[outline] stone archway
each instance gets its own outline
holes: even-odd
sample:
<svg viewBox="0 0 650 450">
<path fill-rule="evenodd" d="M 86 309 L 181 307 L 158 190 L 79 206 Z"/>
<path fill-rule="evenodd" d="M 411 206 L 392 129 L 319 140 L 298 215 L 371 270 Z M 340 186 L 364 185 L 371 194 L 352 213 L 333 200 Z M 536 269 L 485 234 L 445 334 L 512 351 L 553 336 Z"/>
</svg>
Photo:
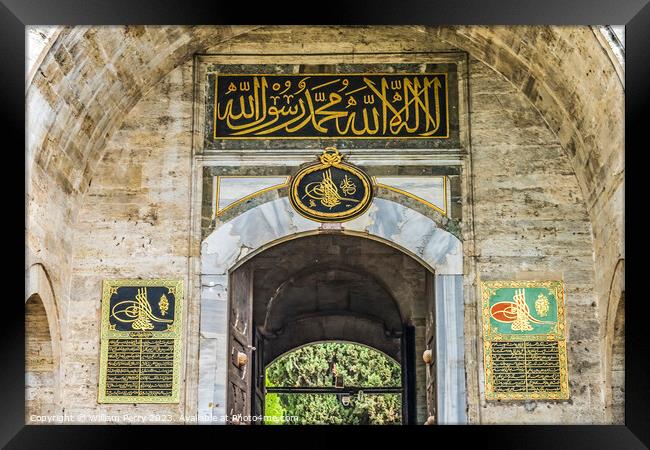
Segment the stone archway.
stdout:
<svg viewBox="0 0 650 450">
<path fill-rule="evenodd" d="M 199 362 L 198 417 L 226 417 L 226 368 L 229 352 L 227 345 L 228 298 L 231 271 L 266 249 L 287 241 L 306 236 L 322 234 L 321 224 L 303 218 L 292 210 L 287 198 L 284 197 L 255 207 L 219 226 L 202 242 L 201 261 L 201 313 Z M 433 220 L 400 204 L 382 199 L 375 199 L 370 209 L 360 217 L 344 224 L 340 233 L 380 241 L 411 257 L 435 274 L 435 307 L 438 317 L 436 342 L 439 360 L 445 362 L 437 365 L 438 423 L 465 423 L 465 381 L 463 337 L 463 310 L 462 279 L 463 255 L 461 242 L 450 233 L 438 227 Z"/>
<path fill-rule="evenodd" d="M 56 408 L 55 393 L 56 389 L 55 382 L 55 372 L 56 368 L 54 358 L 51 338 L 47 316 L 41 297 L 37 294 L 32 294 L 25 304 L 25 349 L 26 419 L 28 423 L 34 421 L 30 417 L 34 415 L 54 415 Z"/>
<path fill-rule="evenodd" d="M 27 275 L 27 286 L 25 306 L 25 318 L 26 394 L 26 421 L 30 423 L 30 415 L 51 415 L 59 413 L 61 397 L 60 386 L 60 333 L 57 307 L 48 275 L 41 264 L 32 265 Z"/>
<path fill-rule="evenodd" d="M 65 319 L 76 289 L 70 278 L 74 226 L 88 186 L 94 175 L 97 163 L 106 152 L 105 145 L 133 105 L 174 67 L 191 57 L 192 52 L 211 47 L 211 51 L 236 52 L 238 47 L 219 47 L 219 43 L 233 38 L 240 32 L 251 35 L 240 40 L 240 46 L 252 45 L 263 53 L 268 49 L 259 43 L 260 38 L 251 27 L 125 27 L 97 29 L 85 28 L 65 29 L 44 59 L 26 95 L 30 117 L 29 144 L 30 149 L 29 176 L 29 259 L 58 269 L 52 276 L 52 285 L 59 301 L 59 315 Z M 437 28 L 415 27 L 395 27 L 388 30 L 412 40 L 408 51 L 427 49 L 426 40 L 448 42 L 495 69 L 540 111 L 552 131 L 560 136 L 564 152 L 571 157 L 571 164 L 582 189 L 593 228 L 593 247 L 596 251 L 596 275 L 600 326 L 604 330 L 608 295 L 601 283 L 606 283 L 622 248 L 622 147 L 619 134 L 610 132 L 594 114 L 617 118 L 621 102 L 617 99 L 622 87 L 610 80 L 608 60 L 597 42 L 590 37 L 591 30 L 587 27 L 572 30 L 555 27 L 480 27 L 473 30 L 468 27 Z M 348 41 L 337 49 L 371 52 L 394 49 L 395 43 L 355 43 L 352 30 L 339 29 L 332 31 Z M 257 249 L 241 247 L 241 256 L 252 255 Z M 585 72 L 578 73 L 565 66 L 573 63 Z M 477 256 L 467 241 L 466 250 L 469 257 Z M 302 44 L 296 40 L 282 49 L 290 49 Z M 192 248 L 187 254 L 194 259 L 199 249 Z M 593 101 L 593 92 L 599 92 L 600 105 Z M 608 82 L 604 89 L 599 70 Z M 166 53 L 158 53 L 161 43 Z M 383 239 L 370 234 L 366 234 L 371 239 Z M 139 64 L 138 59 L 152 63 Z M 355 33 L 368 33 L 367 28 Z M 615 167 L 610 174 L 605 168 Z M 211 340 L 215 335 L 205 332 Z"/>
<path fill-rule="evenodd" d="M 606 357 L 603 362 L 603 369 L 605 373 L 605 404 L 607 421 L 616 424 L 624 424 L 625 416 L 625 289 L 624 282 L 625 266 L 623 258 L 618 263 L 611 281 L 606 328 L 607 332 L 605 340 L 606 352 Z"/>
<path fill-rule="evenodd" d="M 72 231 L 77 211 L 112 134 L 118 129 L 126 114 L 148 90 L 174 68 L 197 52 L 220 48 L 220 44 L 254 32 L 258 27 L 198 27 L 127 26 L 117 27 L 66 29 L 61 32 L 43 59 L 27 91 L 27 111 L 31 119 L 28 136 L 29 206 L 30 229 L 29 258 L 60 268 L 62 280 L 55 275 L 54 288 L 62 298 L 66 298 L 65 279 L 70 270 Z M 597 280 L 610 280 L 617 259 L 623 252 L 623 219 L 622 214 L 624 167 L 623 138 L 623 88 L 612 60 L 590 27 L 569 28 L 544 26 L 534 27 L 412 27 L 392 27 L 399 35 L 417 37 L 416 51 L 428 40 L 438 39 L 469 53 L 497 71 L 523 92 L 560 139 L 580 183 L 594 230 Z M 604 317 L 607 307 L 606 286 L 598 285 L 599 309 Z M 340 36 L 360 32 L 341 27 Z M 593 92 L 599 92 L 600 102 L 593 102 Z M 37 224 L 52 222 L 52 227 L 43 228 Z M 613 120 L 592 120 L 596 117 L 607 117 Z M 351 44 L 350 50 L 360 50 Z M 599 334 L 606 335 L 602 326 Z"/>
<path fill-rule="evenodd" d="M 415 361 L 415 355 L 421 355 L 426 348 L 435 351 L 434 328 L 433 299 L 431 272 L 403 252 L 383 243 L 357 236 L 338 233 L 322 233 L 288 240 L 257 253 L 231 272 L 229 349 L 237 347 L 253 361 L 248 367 L 229 366 L 228 414 L 248 408 L 237 400 L 249 400 L 253 411 L 261 415 L 265 397 L 264 373 L 267 365 L 279 355 L 313 342 L 326 341 L 353 341 L 381 350 L 401 364 L 403 379 L 403 423 L 422 423 L 435 413 L 433 389 L 435 385 L 435 365 L 425 365 L 422 360 Z M 236 341 L 241 334 L 233 331 L 233 327 L 241 329 L 244 322 L 248 325 L 248 341 L 256 350 L 248 351 L 246 341 Z M 251 289 L 244 293 L 239 279 L 252 282 Z M 235 314 L 241 298 L 250 299 Z M 242 381 L 248 385 L 248 390 L 239 390 Z M 252 311 L 246 307 L 252 303 Z"/>
</svg>

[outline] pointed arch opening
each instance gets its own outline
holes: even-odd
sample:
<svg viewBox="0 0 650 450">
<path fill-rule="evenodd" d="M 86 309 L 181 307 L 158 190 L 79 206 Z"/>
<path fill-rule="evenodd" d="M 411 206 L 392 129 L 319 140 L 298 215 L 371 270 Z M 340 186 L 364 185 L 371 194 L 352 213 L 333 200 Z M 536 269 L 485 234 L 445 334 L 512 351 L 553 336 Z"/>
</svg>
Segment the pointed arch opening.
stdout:
<svg viewBox="0 0 650 450">
<path fill-rule="evenodd" d="M 39 294 L 32 294 L 25 304 L 25 358 L 26 374 L 25 384 L 26 392 L 26 420 L 29 424 L 31 415 L 53 415 L 56 408 L 55 393 L 56 383 L 55 371 L 56 367 L 49 322 L 43 302 Z"/>
</svg>

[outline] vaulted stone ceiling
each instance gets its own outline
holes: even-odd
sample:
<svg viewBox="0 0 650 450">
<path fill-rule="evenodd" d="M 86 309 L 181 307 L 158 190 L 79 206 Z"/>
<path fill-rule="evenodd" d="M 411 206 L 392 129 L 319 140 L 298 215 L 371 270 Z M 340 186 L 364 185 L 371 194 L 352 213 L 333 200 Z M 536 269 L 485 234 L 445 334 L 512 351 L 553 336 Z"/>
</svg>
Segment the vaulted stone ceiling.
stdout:
<svg viewBox="0 0 650 450">
<path fill-rule="evenodd" d="M 424 316 L 426 269 L 412 258 L 388 245 L 358 236 L 336 235 L 316 235 L 296 239 L 276 245 L 255 256 L 238 270 L 250 269 L 253 277 L 253 309 L 254 325 L 267 339 L 265 343 L 265 361 L 269 362 L 288 350 L 311 342 L 329 340 L 345 340 L 357 342 L 376 348 L 396 359 L 400 359 L 400 338 L 404 324 L 413 324 Z"/>
</svg>

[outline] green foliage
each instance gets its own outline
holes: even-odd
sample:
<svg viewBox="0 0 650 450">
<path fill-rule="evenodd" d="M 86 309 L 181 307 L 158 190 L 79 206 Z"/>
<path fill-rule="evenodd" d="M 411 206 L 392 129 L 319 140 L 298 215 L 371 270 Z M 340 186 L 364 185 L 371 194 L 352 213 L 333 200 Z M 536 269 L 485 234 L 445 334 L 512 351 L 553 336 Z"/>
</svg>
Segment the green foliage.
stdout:
<svg viewBox="0 0 650 450">
<path fill-rule="evenodd" d="M 360 402 L 353 396 L 349 406 L 344 407 L 336 394 L 274 394 L 279 396 L 286 415 L 296 417 L 295 421 L 289 423 L 294 424 L 304 425 L 327 424 L 352 425 L 362 425 L 401 424 L 401 399 L 399 394 L 375 394 L 371 395 L 365 394 Z"/>
<path fill-rule="evenodd" d="M 267 368 L 267 386 L 300 387 L 330 387 L 334 385 L 333 366 L 338 376 L 343 376 L 345 386 L 374 387 L 399 387 L 401 383 L 401 372 L 399 364 L 382 353 L 362 345 L 340 342 L 328 342 L 314 344 L 302 347 L 281 357 Z M 396 424 L 401 422 L 401 396 L 397 394 L 365 394 L 360 398 L 353 396 L 348 407 L 344 406 L 337 394 L 266 394 L 266 414 L 292 416 L 297 419 L 292 424 Z M 281 409 L 282 413 L 269 413 Z"/>
<path fill-rule="evenodd" d="M 265 402 L 264 423 L 272 425 L 282 425 L 284 422 L 282 418 L 285 416 L 285 412 L 283 408 L 278 394 L 270 393 L 265 396 Z M 272 386 L 272 383 L 268 379 L 268 375 L 266 378 L 266 386 Z"/>
<path fill-rule="evenodd" d="M 267 369 L 268 380 L 275 386 L 288 386 L 297 387 L 316 386 L 320 387 L 333 386 L 333 377 L 330 365 L 335 362 L 338 374 L 344 377 L 345 385 L 350 386 L 397 387 L 401 385 L 400 365 L 395 361 L 374 349 L 356 344 L 340 342 L 325 342 L 302 347 L 283 356 L 270 365 Z"/>
</svg>

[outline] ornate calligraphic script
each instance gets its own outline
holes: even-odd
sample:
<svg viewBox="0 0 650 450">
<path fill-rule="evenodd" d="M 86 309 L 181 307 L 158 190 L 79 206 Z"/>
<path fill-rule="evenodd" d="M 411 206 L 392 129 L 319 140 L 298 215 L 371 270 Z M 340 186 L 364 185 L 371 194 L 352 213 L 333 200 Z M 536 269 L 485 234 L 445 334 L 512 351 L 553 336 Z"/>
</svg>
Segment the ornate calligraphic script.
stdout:
<svg viewBox="0 0 650 450">
<path fill-rule="evenodd" d="M 142 397 L 169 398 L 173 396 L 175 339 L 151 339 L 135 338 L 133 339 L 108 339 L 108 349 L 105 388 L 105 397 L 135 397 L 134 402 L 141 402 Z"/>
<path fill-rule="evenodd" d="M 557 341 L 525 341 L 521 342 L 501 341 L 491 341 L 492 370 L 495 375 L 492 381 L 493 390 L 496 394 L 515 393 L 527 395 L 530 391 L 560 394 L 562 390 L 560 372 L 560 349 Z"/>
<path fill-rule="evenodd" d="M 183 294 L 182 282 L 178 280 L 106 280 L 103 286 L 99 399 L 99 403 L 175 403 L 179 401 L 179 370 L 180 362 L 181 310 Z"/>
<path fill-rule="evenodd" d="M 303 216 L 316 221 L 327 222 L 340 222 L 349 220 L 365 212 L 372 200 L 372 183 L 370 177 L 358 168 L 350 164 L 343 162 L 343 156 L 333 147 L 328 147 L 319 158 L 319 163 L 313 164 L 302 169 L 292 178 L 290 185 L 290 200 L 293 207 Z"/>
<path fill-rule="evenodd" d="M 482 283 L 482 295 L 486 392 L 486 400 L 565 399 L 569 397 L 567 365 L 563 286 L 561 281 L 487 281 Z"/>
<path fill-rule="evenodd" d="M 213 139 L 258 139 L 363 138 L 367 139 L 404 138 L 449 138 L 448 82 L 446 73 L 364 74 L 340 74 L 265 75 L 257 74 L 215 74 L 214 93 Z"/>
</svg>

